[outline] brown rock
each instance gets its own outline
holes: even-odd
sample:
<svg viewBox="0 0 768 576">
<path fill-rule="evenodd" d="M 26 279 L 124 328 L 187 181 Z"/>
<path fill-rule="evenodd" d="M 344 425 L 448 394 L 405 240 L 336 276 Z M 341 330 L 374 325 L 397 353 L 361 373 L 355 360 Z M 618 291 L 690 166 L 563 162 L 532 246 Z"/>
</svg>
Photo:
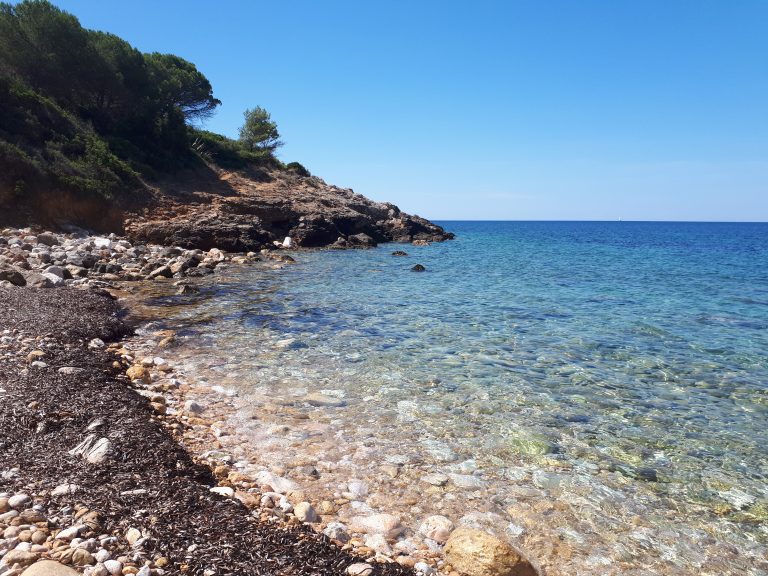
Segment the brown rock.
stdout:
<svg viewBox="0 0 768 576">
<path fill-rule="evenodd" d="M 508 543 L 483 531 L 469 528 L 460 528 L 452 532 L 445 546 L 446 559 L 461 576 L 538 576 L 537 570 Z"/>
<path fill-rule="evenodd" d="M 147 384 L 151 383 L 151 375 L 148 369 L 141 365 L 137 364 L 132 366 L 126 371 L 126 375 L 133 381 L 140 380 Z"/>
<path fill-rule="evenodd" d="M 6 553 L 2 560 L 5 565 L 12 566 L 16 564 L 22 567 L 30 566 L 40 558 L 40 554 L 21 550 L 14 549 Z"/>
<path fill-rule="evenodd" d="M 85 566 L 95 564 L 95 560 L 91 553 L 84 549 L 76 549 L 72 556 L 72 562 L 77 566 Z"/>
</svg>

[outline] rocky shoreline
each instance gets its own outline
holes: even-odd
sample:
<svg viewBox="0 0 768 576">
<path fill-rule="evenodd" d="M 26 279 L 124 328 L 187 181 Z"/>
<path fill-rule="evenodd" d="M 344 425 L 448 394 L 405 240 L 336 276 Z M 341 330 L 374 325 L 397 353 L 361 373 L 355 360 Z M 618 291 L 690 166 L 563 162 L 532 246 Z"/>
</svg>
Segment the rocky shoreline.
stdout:
<svg viewBox="0 0 768 576">
<path fill-rule="evenodd" d="M 119 308 L 104 289 L 116 290 L 130 281 L 165 281 L 183 293 L 195 293 L 195 277 L 209 276 L 230 263 L 281 266 L 295 261 L 280 249 L 238 254 L 137 244 L 120 237 L 92 237 L 77 231 L 67 235 L 7 229 L 0 238 L 0 296 L 3 300 L 0 386 L 1 450 L 8 455 L 0 469 L 0 575 L 14 576 L 41 559 L 52 559 L 87 574 L 259 574 L 264 573 L 369 574 L 442 573 L 466 576 L 537 574 L 537 570 L 504 541 L 478 530 L 454 527 L 446 517 L 429 517 L 419 529 L 427 539 L 446 545 L 443 552 L 420 554 L 394 546 L 404 528 L 397 517 L 385 513 L 365 515 L 347 526 L 333 520 L 334 501 L 315 501 L 291 480 L 272 473 L 249 474 L 249 463 L 237 461 L 224 451 L 219 440 L 225 434 L 212 408 L 190 394 L 191 388 L 162 356 L 164 347 L 173 346 L 175 334 L 163 331 L 120 340 L 129 330 L 118 317 Z M 350 478 L 347 496 L 353 500 L 362 488 Z M 82 517 L 95 518 L 92 527 Z"/>
</svg>

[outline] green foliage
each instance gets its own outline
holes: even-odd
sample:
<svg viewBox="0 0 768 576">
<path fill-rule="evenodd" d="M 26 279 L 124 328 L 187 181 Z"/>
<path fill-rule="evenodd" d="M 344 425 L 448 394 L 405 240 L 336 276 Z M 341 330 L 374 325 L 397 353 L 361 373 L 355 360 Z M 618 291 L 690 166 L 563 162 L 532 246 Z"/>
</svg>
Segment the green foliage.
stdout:
<svg viewBox="0 0 768 576">
<path fill-rule="evenodd" d="M 298 162 L 294 162 L 287 163 L 286 169 L 294 172 L 300 176 L 306 177 L 310 177 L 311 173 L 304 166 Z"/>
<path fill-rule="evenodd" d="M 43 186 L 64 188 L 85 195 L 94 195 L 109 198 L 128 192 L 139 187 L 138 175 L 127 163 L 113 154 L 107 145 L 88 125 L 64 110 L 51 100 L 40 95 L 18 81 L 0 78 L 0 109 L 4 110 L 0 118 L 0 188 L 8 195 L 19 196 L 28 190 Z"/>
<path fill-rule="evenodd" d="M 252 109 L 247 109 L 244 113 L 245 122 L 239 130 L 239 140 L 242 146 L 247 150 L 256 151 L 260 150 L 271 152 L 283 144 L 280 140 L 280 136 L 278 132 L 276 123 L 272 121 L 269 113 L 264 109 L 258 106 Z"/>
<path fill-rule="evenodd" d="M 192 148 L 203 158 L 224 168 L 233 169 L 240 169 L 252 164 L 260 166 L 272 166 L 275 162 L 274 158 L 269 150 L 249 150 L 243 147 L 240 142 L 215 133 L 202 130 L 190 129 L 190 137 Z"/>
<path fill-rule="evenodd" d="M 162 110 L 180 110 L 186 120 L 202 120 L 208 118 L 221 102 L 213 97 L 212 88 L 209 81 L 197 69 L 193 64 L 177 56 L 169 54 L 152 53 L 145 56 L 151 81 L 157 88 L 158 92 L 157 97 Z"/>
<path fill-rule="evenodd" d="M 0 203 L 48 187 L 108 198 L 129 194 L 142 186 L 138 174 L 153 175 L 187 166 L 203 158 L 234 170 L 250 165 L 279 166 L 272 153 L 281 145 L 277 128 L 267 111 L 259 107 L 247 111 L 238 142 L 191 126 L 209 117 L 221 102 L 214 97 L 210 81 L 190 62 L 171 54 L 144 54 L 116 35 L 83 28 L 76 17 L 43 0 L 24 0 L 15 4 L 0 2 Z M 309 173 L 296 162 L 290 168 L 300 174 Z"/>
</svg>

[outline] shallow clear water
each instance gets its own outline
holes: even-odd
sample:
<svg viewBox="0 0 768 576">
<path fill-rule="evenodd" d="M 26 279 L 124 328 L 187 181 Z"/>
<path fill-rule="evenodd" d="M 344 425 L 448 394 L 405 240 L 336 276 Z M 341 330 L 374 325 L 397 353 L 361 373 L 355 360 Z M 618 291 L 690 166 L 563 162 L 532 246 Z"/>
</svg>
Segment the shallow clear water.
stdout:
<svg viewBox="0 0 768 576">
<path fill-rule="evenodd" d="M 423 247 L 387 245 L 370 251 L 299 253 L 299 264 L 276 270 L 232 267 L 198 298 L 170 297 L 151 302 L 166 309 L 167 323 L 194 337 L 177 354 L 205 380 L 238 390 L 244 411 L 278 399 L 307 410 L 316 432 L 297 424 L 284 439 L 269 441 L 259 423 L 242 423 L 241 432 L 277 454 L 304 450 L 298 440 L 309 438 L 316 462 L 330 460 L 328 490 L 338 469 L 376 484 L 376 462 L 406 462 L 414 478 L 425 472 L 459 473 L 463 478 L 429 494 L 430 501 L 403 509 L 404 516 L 438 511 L 458 520 L 469 511 L 480 510 L 488 523 L 540 558 L 553 574 L 767 573 L 768 517 L 768 224 L 451 222 L 444 225 L 458 235 L 455 241 Z M 302 405 L 302 397 L 321 390 L 345 403 L 340 408 Z M 410 253 L 402 259 L 389 255 L 399 247 Z M 408 270 L 417 262 L 427 266 L 424 274 Z M 386 485 L 374 489 L 386 501 Z"/>
</svg>

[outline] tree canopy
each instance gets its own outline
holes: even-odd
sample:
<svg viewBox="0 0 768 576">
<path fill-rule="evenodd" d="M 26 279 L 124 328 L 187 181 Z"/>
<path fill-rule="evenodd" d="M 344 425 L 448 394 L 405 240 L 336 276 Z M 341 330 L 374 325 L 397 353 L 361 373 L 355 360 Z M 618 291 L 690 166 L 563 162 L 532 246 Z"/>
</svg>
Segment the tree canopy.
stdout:
<svg viewBox="0 0 768 576">
<path fill-rule="evenodd" d="M 221 103 L 214 95 L 210 82 L 194 64 L 175 54 L 143 53 L 114 34 L 83 28 L 77 18 L 45 0 L 24 0 L 16 4 L 0 1 L 0 202 L 28 188 L 29 184 L 113 196 L 139 185 L 138 176 L 173 170 L 203 160 L 240 168 L 254 163 L 279 165 L 272 152 L 281 144 L 277 127 L 263 107 L 248 110 L 237 141 L 201 130 L 199 124 L 210 116 Z"/>
<path fill-rule="evenodd" d="M 247 149 L 251 151 L 266 150 L 271 152 L 283 144 L 280 138 L 276 123 L 272 121 L 269 113 L 264 109 L 258 106 L 252 109 L 247 109 L 244 113 L 244 124 L 239 130 L 239 139 L 241 144 Z"/>
</svg>

